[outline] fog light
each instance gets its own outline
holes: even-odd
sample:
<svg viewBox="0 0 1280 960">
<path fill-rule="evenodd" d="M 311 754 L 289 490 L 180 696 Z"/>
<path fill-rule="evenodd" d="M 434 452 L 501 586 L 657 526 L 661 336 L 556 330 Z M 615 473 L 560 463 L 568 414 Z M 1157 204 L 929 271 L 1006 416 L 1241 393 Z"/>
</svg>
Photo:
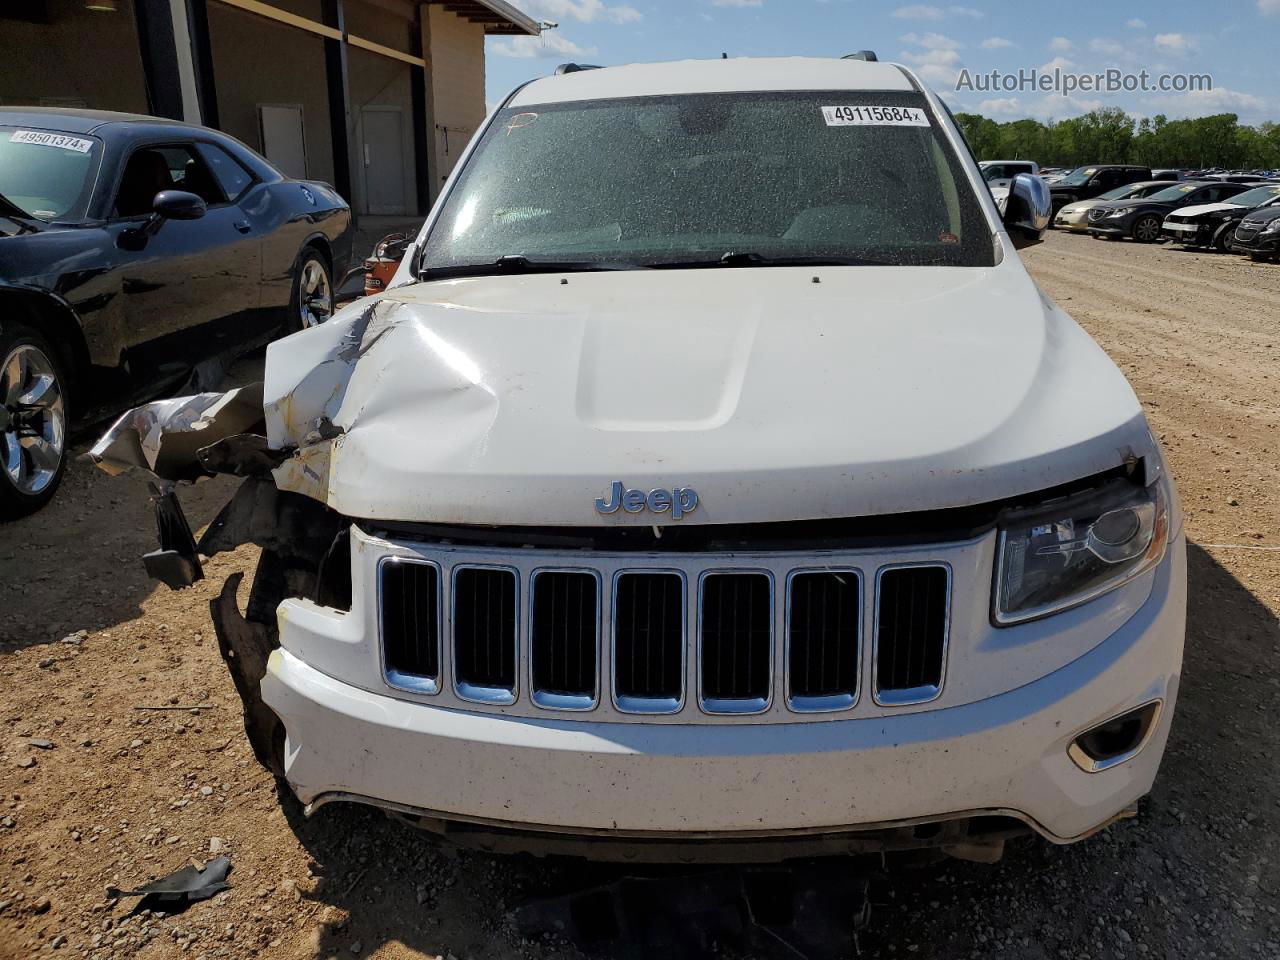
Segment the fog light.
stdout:
<svg viewBox="0 0 1280 960">
<path fill-rule="evenodd" d="M 1094 773 L 1111 768 L 1136 756 L 1146 744 L 1155 729 L 1162 701 L 1156 700 L 1108 720 L 1078 735 L 1068 747 L 1068 755 L 1083 771 Z"/>
</svg>

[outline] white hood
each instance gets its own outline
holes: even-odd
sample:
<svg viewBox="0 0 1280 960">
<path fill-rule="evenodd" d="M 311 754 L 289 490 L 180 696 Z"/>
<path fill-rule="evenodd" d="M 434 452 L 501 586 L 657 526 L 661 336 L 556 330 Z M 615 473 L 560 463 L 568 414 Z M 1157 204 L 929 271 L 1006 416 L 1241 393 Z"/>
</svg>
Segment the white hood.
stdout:
<svg viewBox="0 0 1280 960">
<path fill-rule="evenodd" d="M 1180 208 L 1174 211 L 1180 218 L 1192 218 L 1201 215 L 1225 210 L 1242 209 L 1241 205 L 1228 202 L 1218 202 L 1214 203 L 1197 205 Z"/>
<path fill-rule="evenodd" d="M 1089 337 L 1037 290 L 1015 257 L 996 268 L 735 268 L 482 278 L 408 285 L 354 305 L 323 326 L 270 345 L 264 395 L 271 447 L 302 447 L 276 474 L 277 485 L 327 501 L 337 511 L 356 518 L 504 525 L 671 524 L 671 514 L 597 514 L 594 504 L 617 481 L 639 489 L 693 487 L 700 505 L 680 523 L 738 523 L 883 514 L 990 502 L 1080 478 L 1153 450 L 1140 405 L 1122 375 Z"/>
</svg>

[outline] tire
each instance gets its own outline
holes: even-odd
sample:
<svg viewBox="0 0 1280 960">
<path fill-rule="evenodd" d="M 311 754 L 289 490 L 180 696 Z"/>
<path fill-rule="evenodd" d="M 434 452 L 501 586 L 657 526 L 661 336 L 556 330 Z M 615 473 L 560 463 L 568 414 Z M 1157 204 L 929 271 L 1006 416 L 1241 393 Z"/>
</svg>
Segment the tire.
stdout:
<svg viewBox="0 0 1280 960">
<path fill-rule="evenodd" d="M 317 326 L 332 317 L 334 307 L 334 292 L 331 268 L 322 254 L 313 247 L 304 247 L 300 254 L 295 269 L 290 301 L 287 328 L 291 333 Z"/>
<path fill-rule="evenodd" d="M 1161 219 L 1153 215 L 1143 215 L 1136 220 L 1131 231 L 1132 239 L 1145 243 L 1154 243 L 1159 239 L 1161 226 Z"/>
<path fill-rule="evenodd" d="M 1237 226 L 1235 223 L 1230 223 L 1220 228 L 1212 243 L 1212 249 L 1222 253 L 1230 253 L 1232 240 Z"/>
<path fill-rule="evenodd" d="M 0 520 L 8 520 L 34 513 L 52 499 L 64 475 L 67 462 L 67 416 L 66 383 L 57 354 L 37 331 L 18 325 L 6 325 L 0 332 Z"/>
</svg>

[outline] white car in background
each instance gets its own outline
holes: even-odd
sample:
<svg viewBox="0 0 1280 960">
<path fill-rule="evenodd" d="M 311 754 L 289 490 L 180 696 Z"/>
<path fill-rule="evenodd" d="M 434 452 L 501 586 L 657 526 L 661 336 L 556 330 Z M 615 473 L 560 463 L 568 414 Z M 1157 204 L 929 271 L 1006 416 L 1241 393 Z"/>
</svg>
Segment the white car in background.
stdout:
<svg viewBox="0 0 1280 960">
<path fill-rule="evenodd" d="M 312 811 L 338 799 L 370 804 L 465 843 L 626 859 L 754 859 L 922 847 L 993 860 L 1018 831 L 1070 843 L 1130 814 L 1156 778 L 1177 697 L 1185 626 L 1186 568 L 1182 515 L 1164 456 L 1124 375 L 1030 278 L 1016 249 L 1040 241 L 1051 209 L 1047 187 L 1033 174 L 1013 178 L 1002 217 L 946 108 L 909 68 L 866 60 L 737 59 L 564 70 L 511 93 L 476 135 L 388 290 L 268 349 L 264 385 L 142 408 L 125 417 L 92 452 L 109 469 L 141 468 L 162 482 L 212 470 L 250 476 L 198 545 L 180 536 L 176 500 L 161 498 L 168 540 L 149 562 L 172 576 L 247 538 L 263 545 L 263 567 L 242 615 L 233 576 L 214 605 L 215 627 L 242 698 L 254 751 Z"/>
</svg>

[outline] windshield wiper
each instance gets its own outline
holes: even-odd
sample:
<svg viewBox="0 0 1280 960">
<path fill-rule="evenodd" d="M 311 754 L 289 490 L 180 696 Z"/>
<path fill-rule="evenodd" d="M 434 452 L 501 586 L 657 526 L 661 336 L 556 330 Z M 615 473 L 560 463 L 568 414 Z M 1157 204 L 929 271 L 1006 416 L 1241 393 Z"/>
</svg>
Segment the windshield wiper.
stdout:
<svg viewBox="0 0 1280 960">
<path fill-rule="evenodd" d="M 835 266 L 890 266 L 890 262 L 871 258 L 803 255 L 791 256 L 766 256 L 753 252 L 736 252 L 730 251 L 715 259 L 701 259 L 679 260 L 650 264 L 657 268 L 679 269 L 684 268 L 699 268 L 719 266 L 731 267 Z"/>
<path fill-rule="evenodd" d="M 426 281 L 449 278 L 546 273 L 585 272 L 647 269 L 646 265 L 621 261 L 532 259 L 522 255 L 505 255 L 493 261 L 424 268 L 419 271 L 419 279 Z"/>
</svg>

